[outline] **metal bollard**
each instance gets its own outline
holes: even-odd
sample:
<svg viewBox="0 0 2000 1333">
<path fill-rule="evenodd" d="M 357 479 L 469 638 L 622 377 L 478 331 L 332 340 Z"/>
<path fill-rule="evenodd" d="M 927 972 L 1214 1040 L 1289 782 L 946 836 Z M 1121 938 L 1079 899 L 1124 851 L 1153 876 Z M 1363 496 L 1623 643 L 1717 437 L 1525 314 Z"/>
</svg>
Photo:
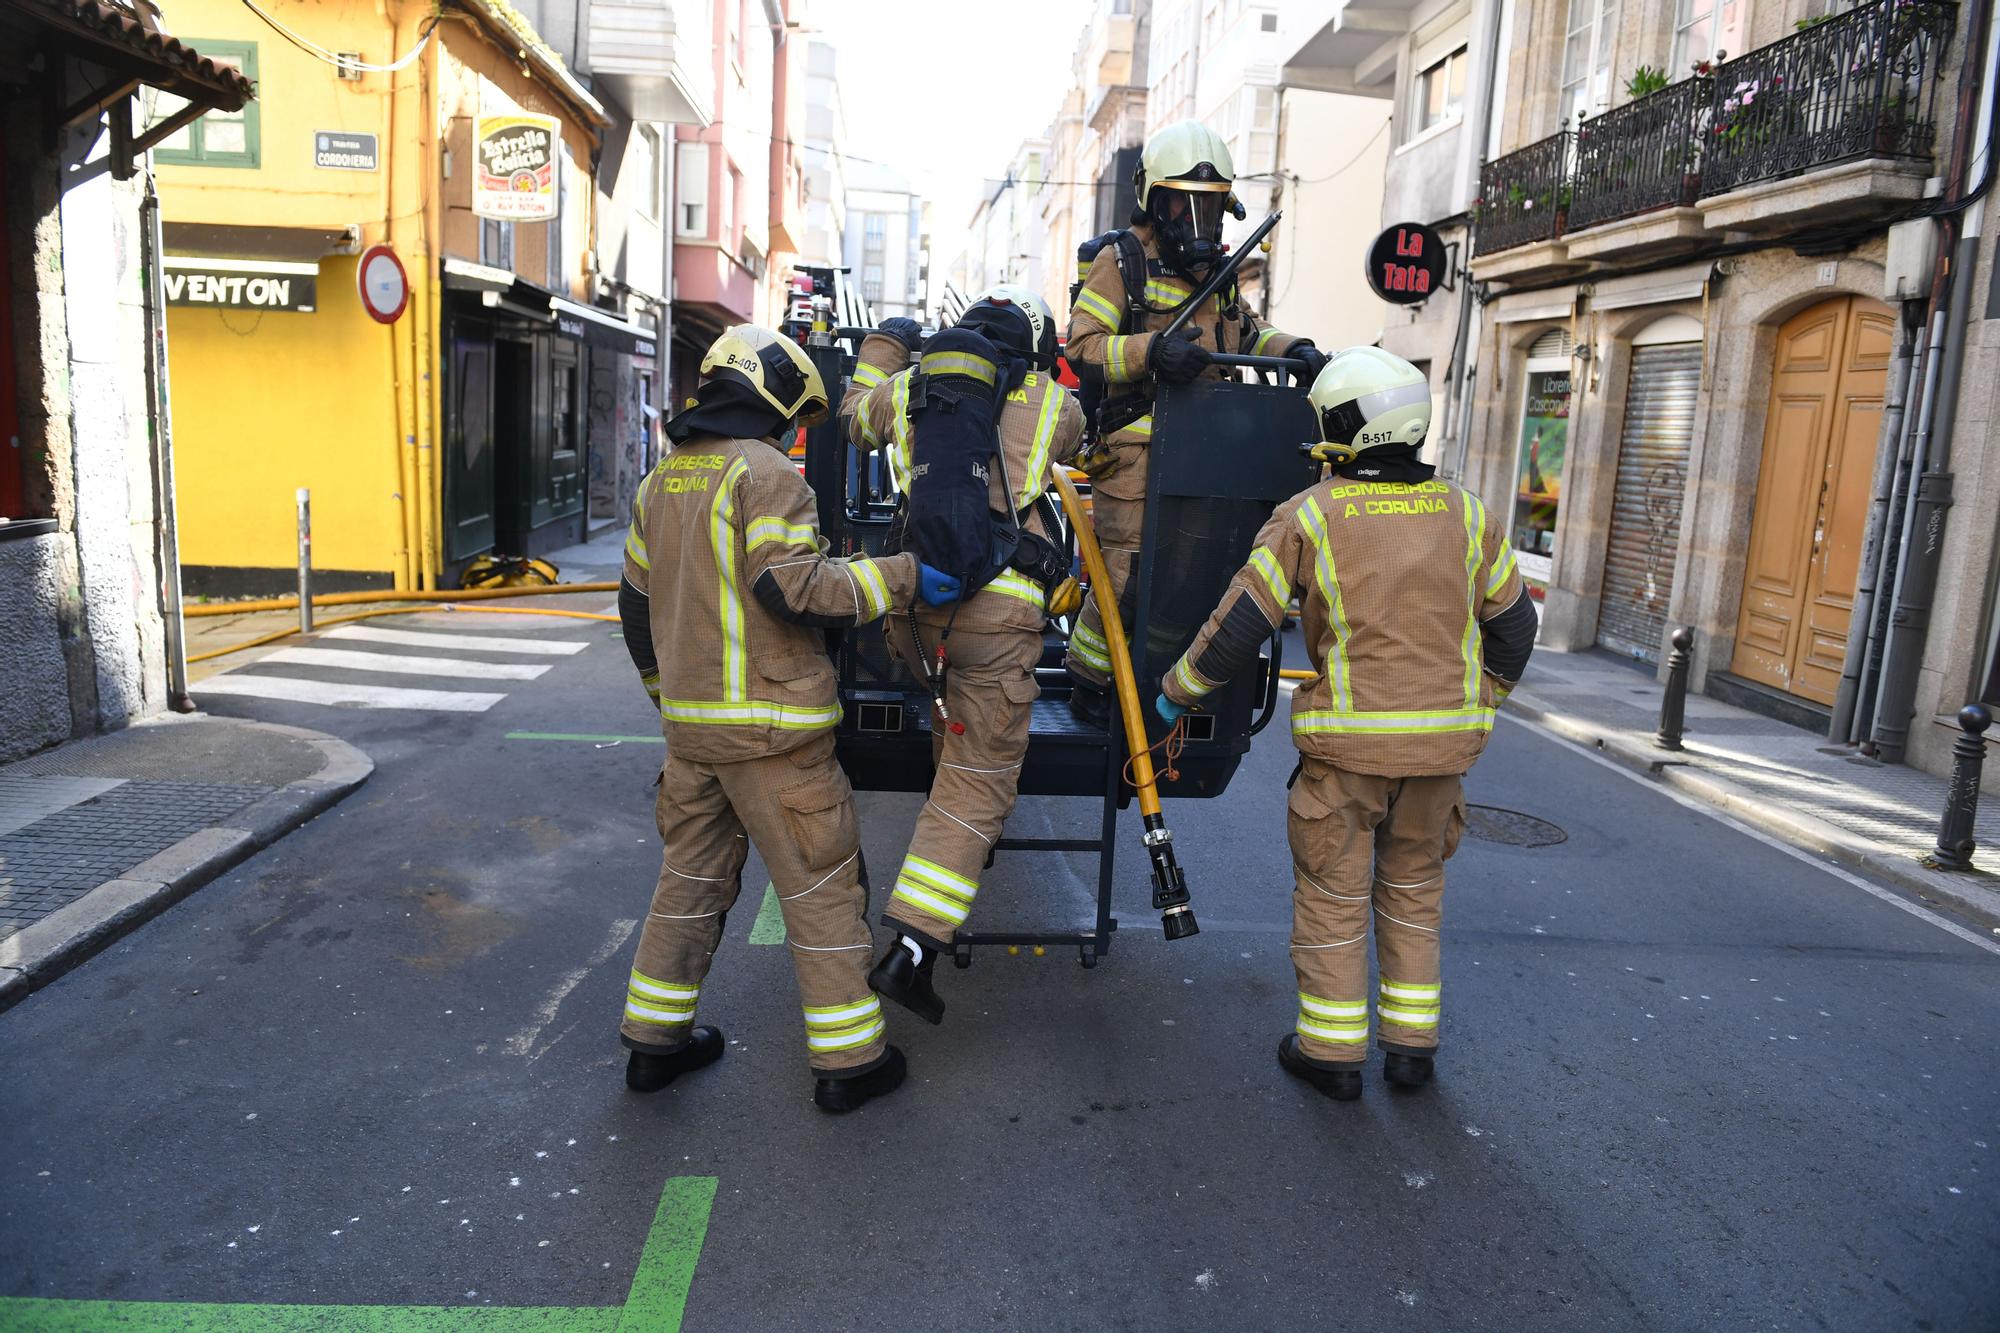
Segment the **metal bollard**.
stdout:
<svg viewBox="0 0 2000 1333">
<path fill-rule="evenodd" d="M 313 629 L 311 550 L 310 492 L 308 488 L 298 488 L 296 492 L 298 585 L 300 632 L 305 633 Z"/>
<path fill-rule="evenodd" d="M 1949 870 L 1971 870 L 1975 845 L 1974 826 L 1980 790 L 1985 747 L 1982 735 L 1991 724 L 1991 712 L 1981 704 L 1973 703 L 1962 708 L 1957 715 L 1961 731 L 1953 746 L 1954 761 L 1936 845 L 1931 860 L 1937 868 Z"/>
<path fill-rule="evenodd" d="M 1659 727 L 1655 743 L 1661 748 L 1672 751 L 1682 751 L 1686 696 L 1690 671 L 1693 634 L 1689 627 L 1683 626 L 1675 630 L 1670 638 L 1671 648 L 1668 658 L 1668 677 L 1662 702 Z"/>
</svg>

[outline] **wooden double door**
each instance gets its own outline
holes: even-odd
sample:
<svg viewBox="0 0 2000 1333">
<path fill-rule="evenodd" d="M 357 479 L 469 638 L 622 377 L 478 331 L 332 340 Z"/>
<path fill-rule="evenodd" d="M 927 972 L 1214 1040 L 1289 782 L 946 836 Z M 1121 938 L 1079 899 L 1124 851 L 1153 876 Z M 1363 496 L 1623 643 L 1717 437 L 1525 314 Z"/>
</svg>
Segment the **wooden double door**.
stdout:
<svg viewBox="0 0 2000 1333">
<path fill-rule="evenodd" d="M 1885 304 L 1849 295 L 1820 303 L 1791 318 L 1779 331 L 1733 661 L 1733 674 L 1823 705 L 1831 705 L 1841 673 L 1858 572 L 1894 330 L 1894 314 Z"/>
</svg>

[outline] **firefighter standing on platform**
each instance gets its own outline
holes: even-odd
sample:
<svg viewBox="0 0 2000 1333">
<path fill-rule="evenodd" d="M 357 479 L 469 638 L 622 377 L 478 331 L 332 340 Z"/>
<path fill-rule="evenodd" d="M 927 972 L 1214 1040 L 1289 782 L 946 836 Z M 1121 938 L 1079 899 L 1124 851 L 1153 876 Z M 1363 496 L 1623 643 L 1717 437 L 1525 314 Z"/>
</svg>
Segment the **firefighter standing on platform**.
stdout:
<svg viewBox="0 0 2000 1333">
<path fill-rule="evenodd" d="M 851 1110 L 903 1082 L 905 1057 L 886 1042 L 884 1016 L 866 981 L 870 947 L 851 787 L 834 757 L 833 727 L 842 714 L 821 627 L 866 623 L 921 599 L 931 605 L 956 599 L 958 586 L 909 555 L 834 561 L 822 553 L 812 493 L 779 445 L 798 423 L 822 418 L 829 404 L 820 374 L 798 345 L 764 328 L 743 324 L 725 331 L 704 357 L 694 403 L 666 425 L 670 451 L 640 486 L 627 545 L 618 607 L 628 648 L 661 714 L 668 751 L 656 807 L 664 861 L 632 970 L 621 1029 L 630 1088 L 650 1093 L 722 1056 L 724 1039 L 715 1027 L 693 1025 L 697 1002 L 752 842 L 765 863 L 781 907 L 801 996 L 817 1106 L 832 1113 Z"/>
<path fill-rule="evenodd" d="M 1296 594 L 1303 594 L 1304 632 L 1315 677 L 1292 700 L 1292 733 L 1301 756 L 1288 801 L 1288 831 L 1295 872 L 1292 954 L 1300 993 L 1296 1028 L 1279 1046 L 1281 1067 L 1339 1101 L 1359 1097 L 1369 1031 L 1367 936 L 1372 908 L 1379 981 L 1374 1010 L 1387 1082 L 1418 1087 L 1431 1078 L 1441 1012 L 1439 951 L 1444 867 L 1463 829 L 1462 777 L 1486 745 L 1496 711 L 1530 659 L 1538 619 L 1504 534 L 1472 494 L 1435 478 L 1415 455 L 1431 424 L 1431 399 L 1423 372 L 1381 349 L 1362 347 L 1333 356 L 1309 390 L 1333 475 L 1277 508 L 1217 610 L 1167 677 L 1155 708 L 1169 723 L 1252 664 Z"/>
<path fill-rule="evenodd" d="M 1224 254 L 1220 238 L 1225 211 L 1241 218 L 1243 210 L 1232 194 L 1233 163 L 1223 139 L 1198 121 L 1184 120 L 1162 128 L 1144 147 L 1136 182 L 1138 203 L 1129 231 L 1099 237 L 1070 316 L 1066 356 L 1078 375 L 1102 381 L 1095 442 L 1078 464 L 1092 479 L 1092 516 L 1113 584 L 1108 595 L 1121 602 L 1141 545 L 1156 385 L 1233 377 L 1229 369 L 1211 365 L 1210 352 L 1293 357 L 1306 362 L 1309 377 L 1327 360 L 1309 341 L 1265 326 L 1231 286 L 1218 293 L 1171 339 L 1160 336 Z M 1080 719 L 1103 728 L 1109 723 L 1111 665 L 1097 601 L 1107 590 L 1093 588 L 1070 639 L 1066 666 L 1076 685 L 1070 700 Z"/>
<path fill-rule="evenodd" d="M 933 987 L 934 965 L 972 909 L 984 868 L 1013 805 L 1029 740 L 1031 706 L 1039 691 L 1034 676 L 1049 610 L 1044 584 L 1008 567 L 949 610 L 918 610 L 913 617 L 894 617 L 885 629 L 890 647 L 920 679 L 928 679 L 942 635 L 949 634 L 941 696 L 948 716 L 932 716 L 935 777 L 882 919 L 898 933 L 869 978 L 875 990 L 935 1024 L 945 1007 Z M 986 502 L 996 516 L 1014 513 L 1022 528 L 1053 538 L 1042 499 L 1050 467 L 1071 459 L 1081 440 L 1081 410 L 1053 375 L 1056 353 L 1053 311 L 1026 288 L 1001 286 L 975 297 L 956 327 L 980 334 L 992 347 L 1028 365 L 1019 385 L 1005 392 L 996 421 L 1003 468 L 992 468 Z M 909 406 L 913 374 L 1005 374 L 1000 366 L 969 364 L 965 352 L 944 349 L 958 334 L 943 334 L 909 367 L 923 340 L 914 320 L 892 319 L 864 341 L 841 412 L 851 439 L 863 452 L 886 447 L 899 492 L 911 489 L 912 427 Z"/>
</svg>

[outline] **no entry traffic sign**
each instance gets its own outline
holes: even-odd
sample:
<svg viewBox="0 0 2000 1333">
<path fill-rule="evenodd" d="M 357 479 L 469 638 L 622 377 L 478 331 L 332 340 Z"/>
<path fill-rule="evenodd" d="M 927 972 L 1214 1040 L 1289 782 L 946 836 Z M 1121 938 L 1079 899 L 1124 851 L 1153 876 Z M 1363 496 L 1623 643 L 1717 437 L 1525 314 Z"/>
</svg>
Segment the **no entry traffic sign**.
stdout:
<svg viewBox="0 0 2000 1333">
<path fill-rule="evenodd" d="M 385 324 L 394 323 L 408 306 L 409 286 L 406 272 L 390 246 L 378 243 L 364 251 L 357 266 L 357 284 L 361 301 L 368 314 L 377 321 Z"/>
</svg>

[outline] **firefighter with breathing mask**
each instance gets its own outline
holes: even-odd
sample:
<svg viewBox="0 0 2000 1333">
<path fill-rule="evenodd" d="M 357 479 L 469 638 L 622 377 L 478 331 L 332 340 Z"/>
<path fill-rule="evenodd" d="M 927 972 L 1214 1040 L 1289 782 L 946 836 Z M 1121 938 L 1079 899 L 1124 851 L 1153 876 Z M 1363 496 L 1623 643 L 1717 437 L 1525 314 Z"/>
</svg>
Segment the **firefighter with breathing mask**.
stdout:
<svg viewBox="0 0 2000 1333">
<path fill-rule="evenodd" d="M 1174 337 L 1162 336 L 1225 253 L 1221 235 L 1225 215 L 1244 216 L 1234 193 L 1232 156 L 1222 138 L 1197 120 L 1185 120 L 1164 127 L 1145 144 L 1136 178 L 1137 205 L 1130 228 L 1093 238 L 1078 249 L 1081 281 L 1074 291 L 1065 356 L 1086 383 L 1085 401 L 1097 400 L 1094 437 L 1078 464 L 1092 479 L 1092 516 L 1113 587 L 1091 590 L 1069 643 L 1066 665 L 1076 685 L 1070 701 L 1080 720 L 1108 727 L 1111 662 L 1096 599 L 1107 595 L 1119 603 L 1128 632 L 1135 618 L 1124 596 L 1141 548 L 1154 403 L 1158 384 L 1232 378 L 1232 370 L 1211 364 L 1210 352 L 1291 357 L 1305 362 L 1310 378 L 1327 360 L 1309 341 L 1264 325 L 1231 283 L 1194 311 Z"/>
<path fill-rule="evenodd" d="M 972 910 L 982 876 L 1015 799 L 1038 687 L 1034 676 L 1052 596 L 1075 595 L 1046 489 L 1050 467 L 1067 463 L 1079 446 L 1082 423 L 1076 400 L 1055 379 L 1056 344 L 1053 313 L 1039 296 L 1022 287 L 1000 286 L 976 296 L 955 327 L 924 340 L 914 320 L 892 319 L 864 341 L 841 411 L 851 440 L 863 451 L 885 449 L 904 506 L 899 522 L 923 558 L 965 575 L 963 602 L 947 608 L 917 608 L 885 625 L 889 645 L 938 700 L 931 719 L 935 775 L 882 919 L 897 934 L 869 977 L 874 990 L 937 1024 L 945 1007 L 933 986 L 934 966 Z M 963 571 L 945 551 L 964 546 Z M 940 489 L 960 504 L 934 499 Z"/>
<path fill-rule="evenodd" d="M 829 402 L 819 371 L 796 343 L 758 325 L 737 325 L 716 340 L 701 363 L 696 397 L 665 428 L 670 450 L 638 488 L 618 603 L 627 648 L 660 712 L 668 750 L 656 808 L 664 860 L 629 981 L 621 1030 L 630 1088 L 649 1093 L 721 1057 L 725 1044 L 717 1028 L 693 1024 L 700 991 L 753 842 L 772 878 L 796 972 L 818 1107 L 845 1112 L 899 1086 L 907 1068 L 866 980 L 871 950 L 852 790 L 835 757 L 832 729 L 842 714 L 822 629 L 864 623 L 922 602 L 938 606 L 958 597 L 958 584 L 909 555 L 838 560 L 826 556 L 816 525 L 814 496 L 783 450 L 796 425 L 824 417 Z"/>
<path fill-rule="evenodd" d="M 1296 595 L 1302 597 L 1304 632 L 1314 678 L 1292 697 L 1292 732 L 1301 757 L 1289 787 L 1288 830 L 1295 871 L 1292 952 L 1299 990 L 1296 1026 L 1278 1048 L 1281 1067 L 1338 1101 L 1359 1097 L 1369 1034 L 1368 938 L 1372 914 L 1379 979 L 1373 1010 L 1388 1083 L 1417 1088 L 1431 1079 L 1441 1016 L 1440 947 L 1444 867 L 1464 828 L 1463 777 L 1486 745 L 1497 707 L 1519 679 L 1532 650 L 1538 619 L 1504 533 L 1470 492 L 1440 480 L 1416 457 L 1433 414 L 1427 380 L 1415 366 L 1378 348 L 1359 346 L 1332 357 L 1309 390 L 1323 442 L 1313 452 L 1333 474 L 1277 508 L 1219 606 L 1162 684 L 1155 710 L 1169 723 L 1252 664 Z"/>
</svg>

